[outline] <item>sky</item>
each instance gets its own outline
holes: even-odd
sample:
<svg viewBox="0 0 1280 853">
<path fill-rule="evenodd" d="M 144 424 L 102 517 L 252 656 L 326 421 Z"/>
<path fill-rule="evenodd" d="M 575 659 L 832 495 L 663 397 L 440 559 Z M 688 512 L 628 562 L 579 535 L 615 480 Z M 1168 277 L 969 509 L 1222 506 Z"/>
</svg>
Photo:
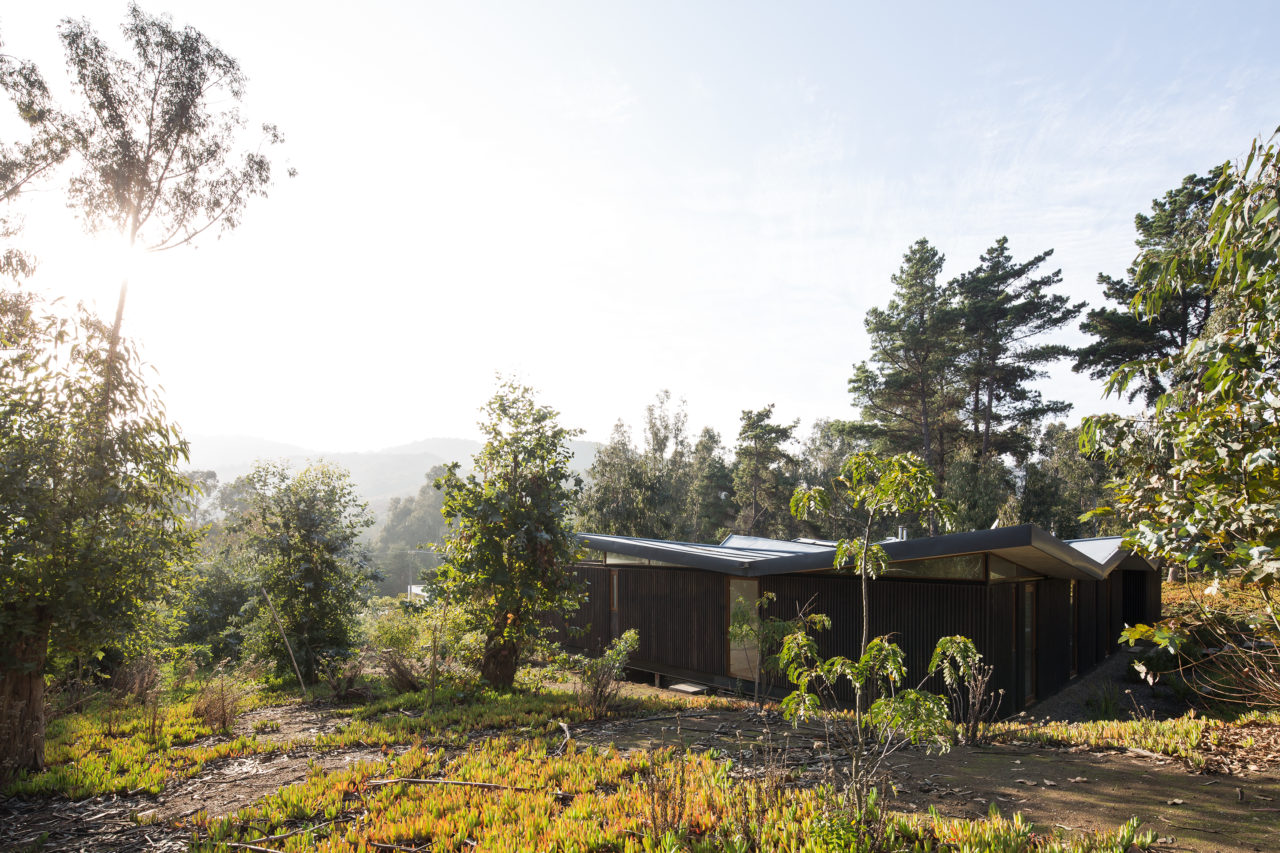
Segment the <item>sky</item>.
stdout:
<svg viewBox="0 0 1280 853">
<path fill-rule="evenodd" d="M 888 301 L 903 252 L 923 235 L 946 255 L 945 278 L 961 274 L 1002 234 L 1018 260 L 1051 248 L 1067 294 L 1101 306 L 1098 272 L 1122 275 L 1135 253 L 1133 217 L 1185 176 L 1239 157 L 1280 124 L 1280 56 L 1272 39 L 1280 14 L 1272 3 L 1069 3 L 702 3 L 178 2 L 143 6 L 201 30 L 239 61 L 250 80 L 241 111 L 253 122 L 274 121 L 285 136 L 270 197 L 252 201 L 237 231 L 133 263 L 124 325 L 155 369 L 171 414 L 188 435 L 249 435 L 325 451 L 370 451 L 433 436 L 477 437 L 478 411 L 503 373 L 528 383 L 588 439 L 605 441 L 618 418 L 636 426 L 659 389 L 686 401 L 691 427 L 714 426 L 732 446 L 742 410 L 773 404 L 781 421 L 853 417 L 846 385 L 854 364 L 868 358 L 865 311 Z M 25 197 L 25 240 L 41 257 L 35 288 L 113 311 L 121 262 L 104 237 L 89 238 L 62 200 L 63 178 Z M 105 37 L 116 37 L 128 4 L 114 0 L 0 4 L 0 35 L 6 53 L 37 61 L 58 91 L 68 91 L 56 30 L 61 17 L 88 17 Z M 1120 406 L 1063 362 L 1039 385 L 1047 397 L 1074 403 L 1072 418 Z M 1072 328 L 1058 339 L 1076 346 L 1085 339 Z M 18 132 L 5 116 L 0 140 Z"/>
</svg>

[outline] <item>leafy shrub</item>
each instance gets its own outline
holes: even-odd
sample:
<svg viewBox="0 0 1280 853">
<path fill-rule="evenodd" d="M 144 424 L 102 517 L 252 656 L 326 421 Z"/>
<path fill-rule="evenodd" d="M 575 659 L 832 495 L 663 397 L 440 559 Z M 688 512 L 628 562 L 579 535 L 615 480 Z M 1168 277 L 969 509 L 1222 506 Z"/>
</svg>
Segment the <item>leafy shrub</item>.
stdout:
<svg viewBox="0 0 1280 853">
<path fill-rule="evenodd" d="M 593 720 L 605 715 L 619 693 L 627 663 L 638 647 L 638 631 L 629 629 L 611 643 L 599 657 L 591 658 L 580 655 L 567 656 L 567 666 L 578 676 L 578 695 L 581 703 Z"/>
<path fill-rule="evenodd" d="M 1004 690 L 993 691 L 989 688 L 995 667 L 985 663 L 971 640 L 962 636 L 949 636 L 939 640 L 929 665 L 930 675 L 940 671 L 948 694 L 951 718 L 956 724 L 956 735 L 961 742 L 968 744 L 984 744 L 992 742 L 991 727 L 996 718 Z"/>
</svg>

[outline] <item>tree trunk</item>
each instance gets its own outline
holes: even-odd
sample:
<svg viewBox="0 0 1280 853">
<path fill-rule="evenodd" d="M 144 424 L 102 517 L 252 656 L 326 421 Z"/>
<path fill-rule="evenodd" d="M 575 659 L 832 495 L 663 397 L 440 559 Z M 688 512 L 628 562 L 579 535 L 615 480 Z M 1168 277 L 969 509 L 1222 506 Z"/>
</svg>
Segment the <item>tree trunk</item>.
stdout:
<svg viewBox="0 0 1280 853">
<path fill-rule="evenodd" d="M 481 667 L 481 677 L 494 688 L 506 690 L 513 686 L 518 664 L 518 649 L 514 643 L 508 640 L 493 639 L 487 644 Z"/>
<path fill-rule="evenodd" d="M 0 645 L 0 703 L 0 783 L 7 781 L 19 770 L 39 771 L 44 768 L 45 725 L 44 692 L 44 675 L 50 626 L 46 621 L 37 623 L 34 631 L 4 638 Z"/>
</svg>

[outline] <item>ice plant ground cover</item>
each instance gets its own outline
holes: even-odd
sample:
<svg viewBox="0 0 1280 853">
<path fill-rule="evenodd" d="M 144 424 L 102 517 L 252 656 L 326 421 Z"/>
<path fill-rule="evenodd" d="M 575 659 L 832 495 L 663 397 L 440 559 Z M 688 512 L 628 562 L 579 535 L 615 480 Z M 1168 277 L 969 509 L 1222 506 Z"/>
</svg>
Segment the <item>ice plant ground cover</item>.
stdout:
<svg viewBox="0 0 1280 853">
<path fill-rule="evenodd" d="M 751 839 L 736 831 L 741 814 L 758 788 L 748 789 L 731 775 L 732 763 L 712 753 L 693 755 L 669 749 L 623 755 L 612 749 L 579 751 L 571 741 L 557 753 L 540 741 L 499 738 L 480 741 L 450 760 L 440 751 L 417 746 L 398 757 L 315 775 L 230 816 L 214 819 L 199 814 L 192 822 L 195 851 L 216 851 L 270 844 L 279 851 L 360 851 L 381 849 L 504 850 L 780 850 L 813 851 L 860 849 L 857 829 L 831 810 L 839 796 L 825 786 L 789 791 L 760 809 Z M 885 815 L 878 850 L 1124 851 L 1150 848 L 1156 837 L 1139 831 L 1136 819 L 1108 833 L 1044 834 L 1019 817 L 1001 817 L 998 811 L 981 821 L 946 819 L 938 815 Z M 679 827 L 655 836 L 652 796 L 657 778 L 661 797 L 680 800 Z"/>
<path fill-rule="evenodd" d="M 19 779 L 6 793 L 23 797 L 81 798 L 104 794 L 151 795 L 157 803 L 235 760 L 256 756 L 267 762 L 301 754 L 359 758 L 344 766 L 315 760 L 306 771 L 220 813 L 161 817 L 139 808 L 140 820 L 168 822 L 170 832 L 186 833 L 192 849 L 341 850 L 415 849 L 714 850 L 1123 850 L 1147 847 L 1156 839 L 1134 821 L 1095 833 L 1069 831 L 1023 819 L 1009 805 L 985 817 L 895 812 L 896 800 L 881 806 L 874 839 L 866 838 L 841 807 L 837 787 L 790 770 L 775 778 L 773 792 L 727 742 L 694 738 L 687 752 L 670 748 L 614 747 L 602 739 L 641 725 L 671 726 L 675 717 L 746 721 L 754 711 L 729 699 L 625 696 L 605 720 L 591 723 L 571 692 L 550 689 L 505 693 L 478 691 L 446 694 L 430 707 L 425 695 L 411 694 L 354 705 L 334 706 L 260 692 L 245 700 L 250 712 L 229 731 L 216 731 L 195 716 L 192 690 L 170 691 L 160 707 L 100 700 L 54 721 L 48 748 L 49 770 Z M 1254 715 L 1233 723 L 1190 716 L 1177 719 L 1003 726 L 997 739 L 1035 748 L 1068 744 L 1149 750 L 1198 768 L 1215 739 L 1277 722 Z M 289 724 L 290 717 L 323 718 L 328 724 L 308 729 Z"/>
</svg>

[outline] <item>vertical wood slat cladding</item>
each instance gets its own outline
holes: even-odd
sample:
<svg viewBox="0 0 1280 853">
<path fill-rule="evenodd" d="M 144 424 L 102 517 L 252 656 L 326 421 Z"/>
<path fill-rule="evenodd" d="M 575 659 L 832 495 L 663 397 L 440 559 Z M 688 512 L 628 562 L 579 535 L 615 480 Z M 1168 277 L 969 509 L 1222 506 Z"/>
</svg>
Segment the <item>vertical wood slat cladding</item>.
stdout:
<svg viewBox="0 0 1280 853">
<path fill-rule="evenodd" d="M 991 687 L 993 691 L 1003 691 L 999 712 L 1002 716 L 1014 713 L 1022 707 L 1021 698 L 1017 692 L 1017 661 L 1016 650 L 1019 639 L 1017 635 L 1016 603 L 1017 583 L 994 584 L 987 588 L 989 620 L 993 650 L 989 653 L 983 649 L 984 661 L 995 667 Z"/>
<path fill-rule="evenodd" d="M 1077 637 L 1079 648 L 1079 668 L 1082 673 L 1092 668 L 1099 661 L 1097 631 L 1095 625 L 1097 609 L 1096 581 L 1080 580 L 1078 585 L 1079 615 Z"/>
<path fill-rule="evenodd" d="M 1124 613 L 1124 572 L 1114 572 L 1108 577 L 1109 593 L 1110 597 L 1108 645 L 1107 649 L 1108 655 L 1119 647 L 1119 637 L 1123 630 L 1125 620 Z"/>
<path fill-rule="evenodd" d="M 1126 569 L 1116 573 L 1122 577 L 1124 608 L 1123 620 L 1127 625 L 1149 624 L 1160 619 L 1161 611 L 1161 579 L 1159 573 L 1146 570 Z"/>
<path fill-rule="evenodd" d="M 1158 571 L 1143 572 L 1146 588 L 1145 624 L 1150 624 L 1163 618 L 1162 607 L 1162 574 Z"/>
<path fill-rule="evenodd" d="M 1036 696 L 1047 697 L 1059 690 L 1070 678 L 1071 650 L 1065 639 L 1072 630 L 1072 617 L 1070 605 L 1070 580 L 1046 579 L 1039 582 L 1037 597 L 1037 675 Z"/>
<path fill-rule="evenodd" d="M 710 572 L 652 567 L 627 567 L 618 569 L 619 631 L 635 628 L 639 635 L 639 647 L 633 657 L 634 664 L 642 669 L 647 665 L 672 667 L 714 675 L 727 675 L 727 582 L 725 576 Z"/>
<path fill-rule="evenodd" d="M 1110 632 L 1109 630 L 1111 602 L 1109 580 L 1094 582 L 1096 602 L 1095 618 L 1094 625 L 1096 645 L 1095 655 L 1099 662 L 1111 654 Z"/>
<path fill-rule="evenodd" d="M 601 566 L 579 565 L 572 568 L 575 578 L 586 594 L 579 609 L 571 615 L 556 614 L 552 616 L 551 623 L 555 630 L 555 639 L 565 646 L 597 654 L 611 642 L 609 598 L 609 569 Z"/>
<path fill-rule="evenodd" d="M 925 675 L 938 638 L 960 634 L 971 639 L 987 660 L 999 649 L 988 615 L 988 587 L 981 584 L 958 584 L 879 579 L 870 586 L 871 637 L 887 636 L 905 652 L 907 675 L 905 685 L 914 687 Z M 858 577 L 808 576 L 777 576 L 762 578 L 761 592 L 772 592 L 777 599 L 768 606 L 766 615 L 782 619 L 794 618 L 798 608 L 812 600 L 811 612 L 827 614 L 833 623 L 831 629 L 814 634 L 821 656 L 841 655 L 857 660 L 861 643 L 861 595 Z M 925 685 L 926 689 L 940 691 L 944 688 L 936 676 Z"/>
</svg>

